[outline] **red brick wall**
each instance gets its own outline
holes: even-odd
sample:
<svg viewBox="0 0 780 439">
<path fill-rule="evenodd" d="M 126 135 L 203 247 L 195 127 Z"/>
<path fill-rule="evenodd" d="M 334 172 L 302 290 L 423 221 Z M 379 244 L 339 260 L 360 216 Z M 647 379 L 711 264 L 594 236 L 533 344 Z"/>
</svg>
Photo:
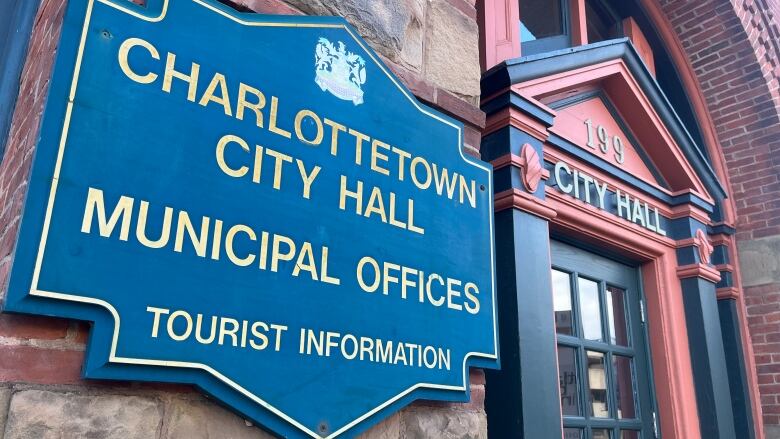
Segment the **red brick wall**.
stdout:
<svg viewBox="0 0 780 439">
<path fill-rule="evenodd" d="M 4 294 L 16 239 L 33 151 L 38 136 L 40 116 L 45 100 L 64 7 L 62 2 L 45 0 L 38 12 L 34 24 L 34 33 L 29 45 L 27 62 L 24 67 L 17 106 L 13 119 L 5 156 L 0 167 L 0 286 L 0 299 L 4 298 Z M 64 320 L 0 314 L 0 381 L 13 381 L 22 380 L 37 383 L 50 383 L 54 382 L 71 383 L 78 380 L 84 350 L 83 337 L 77 325 Z"/>
<path fill-rule="evenodd" d="M 737 242 L 740 247 L 780 236 L 780 63 L 780 27 L 780 3 L 776 0 L 714 0 L 708 1 L 658 0 L 660 5 L 674 28 L 693 67 L 715 126 L 730 178 L 732 195 L 737 211 Z M 754 267 L 742 265 L 745 300 L 757 368 L 765 425 L 780 425 L 780 282 L 754 276 Z M 771 251 L 761 257 L 780 261 L 780 254 Z"/>
</svg>

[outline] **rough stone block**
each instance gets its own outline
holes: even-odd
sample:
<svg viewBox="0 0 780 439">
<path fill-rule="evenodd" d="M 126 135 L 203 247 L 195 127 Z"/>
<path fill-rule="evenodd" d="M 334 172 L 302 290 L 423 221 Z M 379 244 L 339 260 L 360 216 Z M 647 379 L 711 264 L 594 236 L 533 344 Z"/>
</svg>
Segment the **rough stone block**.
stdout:
<svg viewBox="0 0 780 439">
<path fill-rule="evenodd" d="M 167 430 L 162 437 L 181 439 L 216 439 L 220 438 L 243 439 L 272 439 L 272 436 L 258 428 L 246 423 L 242 418 L 212 402 L 200 400 L 175 399 L 168 406 Z"/>
<path fill-rule="evenodd" d="M 476 102 L 476 98 L 480 95 L 480 81 L 479 52 L 478 40 L 479 32 L 476 22 L 451 5 L 445 0 L 431 0 L 428 6 L 425 49 L 425 57 L 423 73 L 428 80 L 439 87 L 466 98 L 471 102 Z"/>
<path fill-rule="evenodd" d="M 467 411 L 450 408 L 433 409 L 425 406 L 425 408 L 412 408 L 403 412 L 403 433 L 402 437 L 406 439 L 426 439 L 430 438 L 445 439 L 487 439 L 487 421 L 484 412 Z"/>
<path fill-rule="evenodd" d="M 773 236 L 749 241 L 742 241 L 738 242 L 738 249 L 741 268 L 742 280 L 743 286 L 747 287 L 754 286 L 776 282 L 780 282 L 780 259 L 777 258 L 780 253 L 780 236 Z"/>
<path fill-rule="evenodd" d="M 402 438 L 401 433 L 401 420 L 402 412 L 391 416 L 359 436 L 357 437 L 360 439 L 398 439 Z"/>
<path fill-rule="evenodd" d="M 765 438 L 768 439 L 780 439 L 780 426 L 765 425 Z"/>
<path fill-rule="evenodd" d="M 11 400 L 5 431 L 5 439 L 51 439 L 74 438 L 109 439 L 145 439 L 158 437 L 162 422 L 162 405 L 154 399 L 119 395 L 93 395 L 37 390 L 25 390 L 14 393 Z"/>
<path fill-rule="evenodd" d="M 8 388 L 0 388 L 0 435 L 5 430 L 5 426 L 6 422 L 10 399 L 12 394 L 12 389 Z"/>
<path fill-rule="evenodd" d="M 416 71 L 420 71 L 422 66 L 423 40 L 423 25 L 425 13 L 425 0 L 346 0 L 337 2 L 326 0 L 290 0 L 287 2 L 308 15 L 330 15 L 341 16 L 348 20 L 370 44 L 376 50 L 393 61 L 411 68 Z"/>
</svg>

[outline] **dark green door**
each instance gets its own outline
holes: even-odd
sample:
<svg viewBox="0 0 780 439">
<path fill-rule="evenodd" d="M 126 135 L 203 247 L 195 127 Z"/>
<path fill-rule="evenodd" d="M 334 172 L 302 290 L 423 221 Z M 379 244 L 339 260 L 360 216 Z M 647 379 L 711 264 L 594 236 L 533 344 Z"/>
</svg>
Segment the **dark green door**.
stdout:
<svg viewBox="0 0 780 439">
<path fill-rule="evenodd" d="M 552 259 L 552 280 L 557 338 L 561 404 L 565 439 L 652 439 L 656 437 L 656 423 L 651 372 L 648 360 L 645 322 L 639 278 L 637 269 L 563 243 L 553 241 L 551 245 Z"/>
</svg>

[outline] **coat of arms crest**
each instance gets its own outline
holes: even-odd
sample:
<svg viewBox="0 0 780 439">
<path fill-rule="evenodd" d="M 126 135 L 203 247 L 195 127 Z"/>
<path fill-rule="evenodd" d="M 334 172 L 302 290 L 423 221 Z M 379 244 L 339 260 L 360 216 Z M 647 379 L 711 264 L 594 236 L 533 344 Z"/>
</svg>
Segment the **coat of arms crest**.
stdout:
<svg viewBox="0 0 780 439">
<path fill-rule="evenodd" d="M 366 75 L 365 62 L 362 57 L 346 50 L 345 44 L 339 40 L 337 47 L 327 39 L 320 37 L 315 49 L 315 66 L 316 76 L 315 81 L 323 91 L 328 91 L 339 99 L 352 101 L 355 106 L 363 103 L 363 91 L 360 86 L 366 82 Z"/>
</svg>

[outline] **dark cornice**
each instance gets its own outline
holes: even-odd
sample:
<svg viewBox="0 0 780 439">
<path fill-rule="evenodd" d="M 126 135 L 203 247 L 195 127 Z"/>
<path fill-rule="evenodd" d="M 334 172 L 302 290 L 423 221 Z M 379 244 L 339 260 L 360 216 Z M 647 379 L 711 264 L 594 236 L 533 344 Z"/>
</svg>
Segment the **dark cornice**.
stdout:
<svg viewBox="0 0 780 439">
<path fill-rule="evenodd" d="M 539 122 L 548 127 L 552 126 L 554 121 L 554 113 L 544 107 L 540 107 L 535 103 L 522 96 L 515 93 L 504 93 L 492 99 L 480 108 L 489 116 L 508 107 L 519 109 Z"/>
</svg>

